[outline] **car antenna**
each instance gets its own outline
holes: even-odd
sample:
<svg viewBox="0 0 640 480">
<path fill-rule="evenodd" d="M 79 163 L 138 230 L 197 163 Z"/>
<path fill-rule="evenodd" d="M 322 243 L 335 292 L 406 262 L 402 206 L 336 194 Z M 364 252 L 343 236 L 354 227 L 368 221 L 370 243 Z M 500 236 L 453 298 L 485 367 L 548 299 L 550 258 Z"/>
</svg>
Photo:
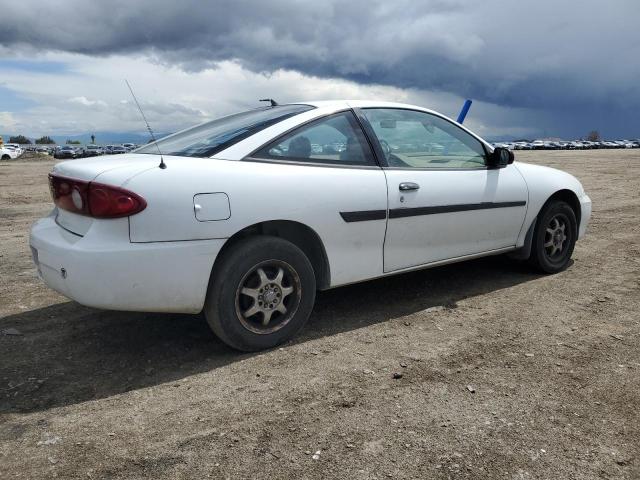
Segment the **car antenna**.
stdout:
<svg viewBox="0 0 640 480">
<path fill-rule="evenodd" d="M 270 98 L 265 98 L 267 99 L 261 99 L 258 101 L 263 102 L 270 102 L 271 106 L 274 107 L 279 105 L 274 99 Z"/>
<path fill-rule="evenodd" d="M 154 134 L 135 95 L 128 81 L 125 78 L 125 83 L 126 83 L 135 102 L 142 116 L 152 140 L 156 146 L 161 159 L 159 166 L 160 169 L 166 169 L 166 164 L 164 163 L 163 156 Z"/>
</svg>

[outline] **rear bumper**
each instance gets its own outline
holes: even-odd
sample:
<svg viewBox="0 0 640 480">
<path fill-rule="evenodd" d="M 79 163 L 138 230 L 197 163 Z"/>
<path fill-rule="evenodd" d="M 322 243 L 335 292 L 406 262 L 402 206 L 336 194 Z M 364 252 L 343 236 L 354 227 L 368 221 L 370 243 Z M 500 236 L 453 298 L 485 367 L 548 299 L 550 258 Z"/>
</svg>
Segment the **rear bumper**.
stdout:
<svg viewBox="0 0 640 480">
<path fill-rule="evenodd" d="M 30 244 L 39 275 L 48 286 L 69 298 L 87 306 L 116 310 L 159 312 L 196 313 L 202 310 L 212 267 L 225 239 L 173 242 L 131 243 L 128 238 L 118 239 L 95 235 L 89 230 L 85 236 L 79 236 L 59 227 L 53 214 L 36 222 L 31 229 Z"/>
</svg>

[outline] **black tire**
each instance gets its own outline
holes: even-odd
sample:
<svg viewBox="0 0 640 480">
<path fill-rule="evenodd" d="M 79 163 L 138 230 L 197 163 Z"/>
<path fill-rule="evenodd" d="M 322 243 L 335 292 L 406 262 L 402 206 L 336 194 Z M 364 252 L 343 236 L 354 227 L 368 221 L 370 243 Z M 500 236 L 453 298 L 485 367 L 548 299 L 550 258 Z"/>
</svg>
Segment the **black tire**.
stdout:
<svg viewBox="0 0 640 480">
<path fill-rule="evenodd" d="M 4 155 L 3 155 L 1 159 L 4 160 L 9 160 L 12 158 L 8 155 L 6 154 Z"/>
<path fill-rule="evenodd" d="M 316 288 L 314 270 L 309 260 L 297 246 L 281 238 L 269 236 L 256 236 L 240 240 L 225 251 L 216 266 L 209 284 L 204 310 L 207 321 L 214 333 L 226 344 L 240 351 L 256 351 L 271 348 L 291 338 L 306 324 L 314 305 Z M 254 308 L 260 310 L 250 315 Z M 266 319 L 268 325 L 262 325 Z"/>
<path fill-rule="evenodd" d="M 575 213 L 571 206 L 563 201 L 553 200 L 544 206 L 538 217 L 536 224 L 532 241 L 532 247 L 529 262 L 535 269 L 545 273 L 555 273 L 565 270 L 569 264 L 574 249 L 578 231 Z"/>
</svg>

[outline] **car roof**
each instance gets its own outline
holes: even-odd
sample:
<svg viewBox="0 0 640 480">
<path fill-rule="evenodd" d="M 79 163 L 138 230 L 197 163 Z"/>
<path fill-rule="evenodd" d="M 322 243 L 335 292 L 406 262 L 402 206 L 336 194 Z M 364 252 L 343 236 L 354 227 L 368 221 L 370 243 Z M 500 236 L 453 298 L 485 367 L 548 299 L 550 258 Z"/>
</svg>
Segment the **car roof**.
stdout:
<svg viewBox="0 0 640 480">
<path fill-rule="evenodd" d="M 335 108 L 372 108 L 376 107 L 381 108 L 394 108 L 415 109 L 435 113 L 435 111 L 419 106 L 405 103 L 384 101 L 372 100 L 364 100 L 342 99 L 340 100 L 320 100 L 312 101 L 292 102 L 295 104 L 305 104 L 320 108 L 324 107 Z"/>
</svg>

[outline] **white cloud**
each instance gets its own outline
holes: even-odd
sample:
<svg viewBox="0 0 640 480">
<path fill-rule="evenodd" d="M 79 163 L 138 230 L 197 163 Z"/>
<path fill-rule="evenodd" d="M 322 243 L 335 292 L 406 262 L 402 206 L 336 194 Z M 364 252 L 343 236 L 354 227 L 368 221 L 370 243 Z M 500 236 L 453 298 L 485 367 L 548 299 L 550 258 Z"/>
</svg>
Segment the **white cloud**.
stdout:
<svg viewBox="0 0 640 480">
<path fill-rule="evenodd" d="M 103 131 L 128 131 L 143 132 L 145 127 L 123 79 L 127 77 L 154 130 L 160 133 L 170 132 L 223 115 L 260 106 L 258 99 L 267 97 L 274 98 L 283 103 L 287 102 L 345 98 L 354 99 L 376 99 L 412 103 L 430 108 L 455 117 L 464 100 L 454 94 L 376 85 L 363 85 L 346 80 L 315 77 L 292 71 L 279 70 L 268 74 L 254 73 L 231 61 L 220 62 L 217 67 L 195 72 L 186 72 L 177 67 L 162 64 L 143 56 L 121 56 L 95 57 L 64 53 L 47 53 L 36 60 L 65 63 L 68 68 L 49 73 L 14 70 L 3 72 L 3 85 L 20 95 L 35 102 L 37 106 L 13 113 L 13 128 L 5 127 L 5 131 L 20 129 L 19 133 L 33 136 L 46 135 L 61 135 Z M 481 135 L 509 132 L 505 122 L 523 115 L 515 110 L 475 102 L 467 123 Z M 520 133 L 528 129 L 523 126 L 514 126 L 509 123 L 509 127 Z"/>
<path fill-rule="evenodd" d="M 107 103 L 101 100 L 91 100 L 84 96 L 77 97 L 69 98 L 68 102 L 75 103 L 89 107 L 95 107 L 93 106 L 102 107 L 107 107 L 108 105 Z"/>
<path fill-rule="evenodd" d="M 0 111 L 0 132 L 5 132 L 12 131 L 16 126 L 16 122 L 11 112 Z"/>
</svg>

